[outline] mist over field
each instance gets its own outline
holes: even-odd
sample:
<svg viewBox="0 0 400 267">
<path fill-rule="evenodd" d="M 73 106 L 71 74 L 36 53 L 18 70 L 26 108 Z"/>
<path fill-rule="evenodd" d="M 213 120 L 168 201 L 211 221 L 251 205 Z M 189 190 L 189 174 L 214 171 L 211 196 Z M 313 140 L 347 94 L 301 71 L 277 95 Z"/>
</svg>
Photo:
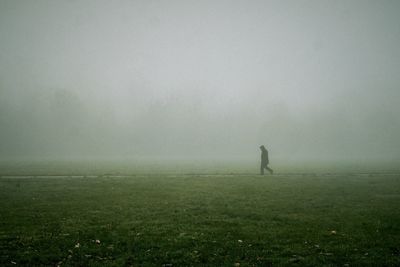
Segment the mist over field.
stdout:
<svg viewBox="0 0 400 267">
<path fill-rule="evenodd" d="M 271 160 L 290 161 L 309 160 L 400 161 L 400 74 L 400 1 L 91 1 L 0 1 L 0 159 L 73 158 L 176 158 L 259 159 L 259 145 L 264 144 L 269 149 Z"/>
<path fill-rule="evenodd" d="M 400 0 L 0 0 L 0 266 L 168 266 L 400 266 Z"/>
</svg>

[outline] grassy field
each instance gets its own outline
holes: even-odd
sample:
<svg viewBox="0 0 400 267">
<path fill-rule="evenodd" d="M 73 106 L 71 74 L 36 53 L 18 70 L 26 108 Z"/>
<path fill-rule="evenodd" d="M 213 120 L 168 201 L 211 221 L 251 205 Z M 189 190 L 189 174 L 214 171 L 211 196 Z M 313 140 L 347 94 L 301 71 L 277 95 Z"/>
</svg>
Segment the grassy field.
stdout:
<svg viewBox="0 0 400 267">
<path fill-rule="evenodd" d="M 13 177 L 14 173 L 6 173 L 0 177 L 0 266 L 224 266 L 400 266 L 400 175 L 394 174 L 282 174 L 261 176 L 244 174 L 183 174 L 115 175 L 67 177 L 57 177 L 41 175 Z"/>
</svg>

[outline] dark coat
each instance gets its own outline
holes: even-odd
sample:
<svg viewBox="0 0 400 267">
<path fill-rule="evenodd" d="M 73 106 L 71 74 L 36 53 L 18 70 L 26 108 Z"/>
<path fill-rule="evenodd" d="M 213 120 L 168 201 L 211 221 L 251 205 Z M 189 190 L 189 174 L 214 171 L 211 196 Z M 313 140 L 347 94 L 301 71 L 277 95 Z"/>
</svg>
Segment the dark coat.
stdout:
<svg viewBox="0 0 400 267">
<path fill-rule="evenodd" d="M 266 149 L 262 149 L 261 158 L 261 163 L 266 165 L 269 164 L 268 151 Z"/>
</svg>

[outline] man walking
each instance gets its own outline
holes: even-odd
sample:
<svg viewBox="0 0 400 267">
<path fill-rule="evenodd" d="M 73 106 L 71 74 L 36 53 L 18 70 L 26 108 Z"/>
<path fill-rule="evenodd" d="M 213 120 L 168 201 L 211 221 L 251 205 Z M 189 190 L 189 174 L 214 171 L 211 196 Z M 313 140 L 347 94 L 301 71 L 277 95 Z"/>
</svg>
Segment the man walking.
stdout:
<svg viewBox="0 0 400 267">
<path fill-rule="evenodd" d="M 267 149 L 263 146 L 265 145 L 261 145 L 260 147 L 261 151 L 261 161 L 260 174 L 263 175 L 264 175 L 264 169 L 266 169 L 272 174 L 273 174 L 273 170 L 272 169 L 268 167 L 269 162 L 268 153 Z"/>
</svg>

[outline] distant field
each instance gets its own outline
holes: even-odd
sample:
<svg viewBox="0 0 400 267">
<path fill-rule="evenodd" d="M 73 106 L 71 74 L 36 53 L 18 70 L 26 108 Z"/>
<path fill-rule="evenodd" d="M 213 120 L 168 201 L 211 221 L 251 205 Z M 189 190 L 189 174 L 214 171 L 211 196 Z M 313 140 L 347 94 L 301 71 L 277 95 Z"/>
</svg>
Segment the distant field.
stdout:
<svg viewBox="0 0 400 267">
<path fill-rule="evenodd" d="M 41 176 L 38 170 L 30 171 L 36 175 L 31 177 L 27 168 L 21 173 L 3 170 L 0 180 L 0 266 L 267 266 L 400 266 L 400 174 L 387 173 L 357 174 L 285 174 L 270 176 L 243 174 L 198 174 L 194 171 L 183 174 L 157 173 L 146 175 L 141 174 L 125 176 L 114 172 L 107 175 L 72 172 L 80 177 L 65 177 Z M 47 171 L 47 175 L 65 175 L 65 172 Z"/>
</svg>

